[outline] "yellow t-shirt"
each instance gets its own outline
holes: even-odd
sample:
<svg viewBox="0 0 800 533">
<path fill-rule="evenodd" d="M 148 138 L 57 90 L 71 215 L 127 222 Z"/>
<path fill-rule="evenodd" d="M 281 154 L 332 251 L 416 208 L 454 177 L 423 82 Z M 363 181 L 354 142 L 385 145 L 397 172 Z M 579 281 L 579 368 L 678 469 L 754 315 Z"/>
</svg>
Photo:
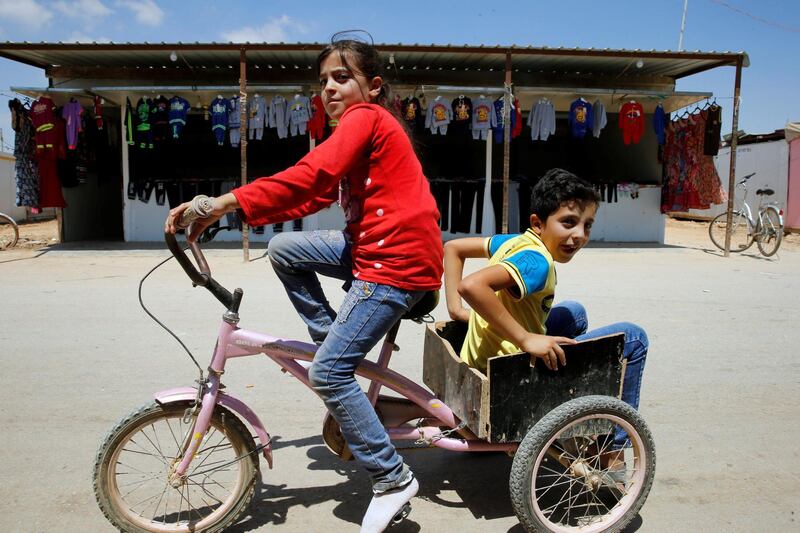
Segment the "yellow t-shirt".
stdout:
<svg viewBox="0 0 800 533">
<path fill-rule="evenodd" d="M 532 230 L 528 229 L 525 233 L 512 235 L 496 235 L 485 240 L 489 258 L 489 266 L 500 265 L 510 273 L 517 286 L 495 293 L 501 302 L 513 317 L 530 332 L 546 334 L 545 322 L 553 303 L 556 281 L 556 273 L 552 257 L 540 239 Z M 488 358 L 499 355 L 517 353 L 521 351 L 519 347 L 504 339 L 482 318 L 475 311 L 471 311 L 467 334 L 460 353 L 461 359 L 471 366 L 485 372 Z"/>
</svg>

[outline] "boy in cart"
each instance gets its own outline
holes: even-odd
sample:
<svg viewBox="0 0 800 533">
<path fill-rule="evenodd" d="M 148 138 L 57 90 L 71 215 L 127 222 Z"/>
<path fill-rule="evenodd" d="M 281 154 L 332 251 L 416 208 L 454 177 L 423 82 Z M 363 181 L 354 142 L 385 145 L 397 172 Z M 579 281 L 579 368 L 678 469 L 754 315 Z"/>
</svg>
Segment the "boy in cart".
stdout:
<svg viewBox="0 0 800 533">
<path fill-rule="evenodd" d="M 588 242 L 600 198 L 591 186 L 573 174 L 561 169 L 552 169 L 541 178 L 531 192 L 530 228 L 521 234 L 501 234 L 486 238 L 477 237 L 452 240 L 444 245 L 444 275 L 447 306 L 451 319 L 468 322 L 468 329 L 460 354 L 461 360 L 485 373 L 488 359 L 495 356 L 523 352 L 530 353 L 533 365 L 539 358 L 548 369 L 555 371 L 568 363 L 561 345 L 617 333 L 625 334 L 624 357 L 627 361 L 621 399 L 638 410 L 641 381 L 648 348 L 648 338 L 642 328 L 627 321 L 589 331 L 586 309 L 576 301 L 565 301 L 553 306 L 556 283 L 555 263 L 568 263 Z M 488 266 L 462 278 L 466 258 L 489 258 Z M 620 450 L 627 446 L 627 434 L 619 429 L 614 436 L 613 449 Z M 612 458 L 608 466 L 613 474 L 616 461 Z M 462 298 L 471 306 L 471 310 L 463 307 Z"/>
</svg>

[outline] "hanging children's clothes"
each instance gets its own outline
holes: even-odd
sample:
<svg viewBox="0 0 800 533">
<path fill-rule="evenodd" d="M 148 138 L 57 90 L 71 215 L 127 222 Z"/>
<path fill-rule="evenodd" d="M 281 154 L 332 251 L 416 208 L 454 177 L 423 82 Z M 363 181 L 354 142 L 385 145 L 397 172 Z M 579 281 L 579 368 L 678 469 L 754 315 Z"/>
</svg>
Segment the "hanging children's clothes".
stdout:
<svg viewBox="0 0 800 533">
<path fill-rule="evenodd" d="M 58 126 L 59 120 L 56 113 L 56 107 L 53 101 L 46 97 L 41 97 L 31 106 L 31 120 L 35 129 L 36 151 L 36 160 L 39 176 L 39 207 L 66 207 L 57 172 L 57 161 L 59 157 L 63 158 L 66 154 L 63 141 L 64 131 Z"/>
<path fill-rule="evenodd" d="M 35 137 L 37 150 L 54 147 L 56 140 L 55 124 L 56 118 L 56 107 L 54 102 L 47 97 L 42 96 L 33 103 L 31 107 L 31 120 L 35 129 Z"/>
<path fill-rule="evenodd" d="M 183 98 L 175 95 L 170 101 L 169 123 L 172 130 L 173 139 L 179 139 L 181 133 L 186 123 L 186 118 L 191 107 L 188 101 Z"/>
<path fill-rule="evenodd" d="M 644 112 L 641 104 L 635 101 L 629 101 L 622 105 L 619 114 L 619 126 L 623 136 L 623 141 L 625 145 L 634 144 L 638 144 L 644 132 Z"/>
<path fill-rule="evenodd" d="M 35 156 L 36 147 L 35 140 L 35 129 L 31 121 L 29 113 L 17 98 L 9 101 L 9 107 L 12 112 L 12 128 L 15 132 L 14 154 L 15 162 L 16 196 L 16 206 L 25 206 L 38 209 L 39 205 L 39 176 Z"/>
<path fill-rule="evenodd" d="M 702 111 L 687 118 L 672 122 L 666 128 L 666 137 L 663 152 L 665 175 L 665 184 L 662 194 L 662 212 L 671 211 L 687 211 L 691 209 L 708 209 L 710 205 L 723 203 L 727 197 L 722 185 L 712 157 L 704 154 L 704 139 L 708 112 Z"/>
<path fill-rule="evenodd" d="M 136 129 L 135 127 L 136 143 L 140 149 L 148 148 L 152 149 L 154 146 L 151 125 L 151 113 L 153 109 L 152 101 L 148 98 L 141 98 L 137 101 L 136 108 Z"/>
<path fill-rule="evenodd" d="M 482 96 L 473 102 L 472 119 L 471 127 L 473 139 L 479 139 L 486 140 L 489 132 L 491 128 L 495 127 L 497 123 L 493 105 L 491 101 Z"/>
<path fill-rule="evenodd" d="M 160 143 L 168 139 L 171 135 L 169 120 L 170 105 L 168 100 L 164 95 L 159 95 L 156 99 L 153 104 L 152 122 L 153 140 L 156 143 Z"/>
<path fill-rule="evenodd" d="M 230 110 L 230 106 L 229 101 L 221 96 L 217 96 L 210 104 L 212 131 L 219 146 L 223 146 L 226 131 L 229 119 L 228 115 Z"/>
<path fill-rule="evenodd" d="M 667 118 L 662 105 L 658 104 L 655 109 L 653 115 L 653 128 L 659 145 L 664 145 L 665 141 L 665 130 L 667 123 Z"/>
<path fill-rule="evenodd" d="M 77 150 L 78 133 L 82 130 L 82 116 L 84 111 L 80 103 L 72 97 L 64 106 L 62 110 L 62 117 L 65 121 L 67 144 L 68 150 Z"/>
<path fill-rule="evenodd" d="M 452 101 L 452 105 L 453 118 L 450 124 L 449 128 L 452 134 L 463 136 L 468 136 L 470 131 L 472 115 L 472 102 L 470 98 L 464 95 L 460 95 Z"/>
<path fill-rule="evenodd" d="M 133 117 L 134 113 L 133 106 L 130 100 L 130 98 L 126 98 L 125 125 L 125 138 L 128 145 L 135 145 L 134 132 L 134 121 Z"/>
<path fill-rule="evenodd" d="M 93 103 L 94 119 L 95 117 L 96 126 L 98 130 L 103 130 L 104 124 L 102 114 L 102 105 L 103 101 L 100 96 L 94 96 Z"/>
<path fill-rule="evenodd" d="M 252 99 L 248 103 L 248 139 L 251 140 L 255 138 L 257 140 L 261 140 L 263 135 L 263 131 L 267 117 L 267 106 L 265 98 L 259 94 L 255 94 Z"/>
<path fill-rule="evenodd" d="M 402 109 L 401 116 L 412 133 L 418 132 L 424 124 L 424 120 L 420 102 L 417 98 L 412 96 L 402 100 Z"/>
<path fill-rule="evenodd" d="M 512 116 L 511 133 L 512 139 L 518 137 L 522 133 L 522 129 L 523 121 L 519 100 L 515 97 L 512 103 L 512 111 L 511 109 Z"/>
<path fill-rule="evenodd" d="M 307 124 L 311 117 L 310 102 L 309 98 L 300 94 L 296 94 L 292 99 L 288 101 L 289 121 L 289 134 L 292 136 L 305 135 L 307 130 Z"/>
<path fill-rule="evenodd" d="M 391 106 L 392 110 L 396 113 L 398 117 L 402 117 L 403 105 L 403 101 L 399 94 L 395 94 L 392 101 Z"/>
<path fill-rule="evenodd" d="M 584 98 L 577 98 L 570 106 L 569 118 L 568 120 L 572 137 L 577 138 L 581 138 L 585 137 L 586 133 L 592 131 L 593 127 L 593 123 L 592 106 Z"/>
<path fill-rule="evenodd" d="M 603 103 L 598 98 L 594 103 L 592 107 L 593 122 L 592 133 L 595 138 L 599 138 L 601 132 L 607 124 L 607 114 Z"/>
<path fill-rule="evenodd" d="M 706 122 L 704 134 L 704 155 L 714 156 L 718 154 L 721 130 L 721 107 L 715 104 L 708 108 L 706 115 Z"/>
<path fill-rule="evenodd" d="M 269 109 L 269 127 L 276 128 L 278 136 L 281 139 L 287 138 L 288 134 L 289 122 L 288 108 L 287 100 L 281 95 L 275 95 L 271 101 Z"/>
<path fill-rule="evenodd" d="M 494 142 L 498 144 L 504 142 L 504 97 L 500 96 L 494 103 L 494 108 L 496 124 L 493 128 L 493 136 Z M 517 99 L 512 100 L 510 114 L 511 138 L 518 136 L 521 129 L 521 118 L 521 114 L 518 109 L 519 105 Z"/>
<path fill-rule="evenodd" d="M 453 117 L 451 106 L 441 96 L 437 96 L 429 102 L 427 112 L 425 119 L 425 127 L 429 129 L 432 134 L 437 134 L 446 135 L 448 126 Z"/>
<path fill-rule="evenodd" d="M 555 110 L 553 104 L 546 98 L 542 98 L 535 104 L 530 113 L 527 122 L 531 129 L 531 140 L 536 140 L 547 141 L 550 135 L 555 134 L 556 122 Z"/>
<path fill-rule="evenodd" d="M 310 101 L 311 118 L 308 125 L 310 137 L 316 140 L 320 140 L 324 137 L 325 117 L 325 112 L 321 97 L 314 93 Z"/>
<path fill-rule="evenodd" d="M 240 101 L 238 96 L 234 96 L 229 101 L 228 125 L 231 147 L 238 147 L 240 142 L 240 129 L 241 125 L 240 106 Z"/>
</svg>

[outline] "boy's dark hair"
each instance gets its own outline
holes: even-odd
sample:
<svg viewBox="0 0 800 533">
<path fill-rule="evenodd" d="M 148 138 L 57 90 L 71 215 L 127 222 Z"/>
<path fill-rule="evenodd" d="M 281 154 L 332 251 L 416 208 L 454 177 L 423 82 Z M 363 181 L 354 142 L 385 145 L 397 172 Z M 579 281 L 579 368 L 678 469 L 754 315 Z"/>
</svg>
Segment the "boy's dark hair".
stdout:
<svg viewBox="0 0 800 533">
<path fill-rule="evenodd" d="M 599 203 L 600 199 L 599 195 L 590 184 L 568 171 L 558 168 L 553 168 L 543 175 L 533 188 L 531 192 L 531 213 L 537 215 L 541 221 L 545 222 L 547 218 L 565 204 L 576 202 L 582 206 Z"/>
</svg>

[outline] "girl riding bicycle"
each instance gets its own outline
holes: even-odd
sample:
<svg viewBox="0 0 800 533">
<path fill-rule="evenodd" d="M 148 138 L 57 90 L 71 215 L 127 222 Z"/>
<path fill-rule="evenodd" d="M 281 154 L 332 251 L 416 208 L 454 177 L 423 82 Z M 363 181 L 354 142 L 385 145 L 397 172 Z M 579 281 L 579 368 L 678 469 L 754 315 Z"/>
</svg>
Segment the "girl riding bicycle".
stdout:
<svg viewBox="0 0 800 533">
<path fill-rule="evenodd" d="M 194 240 L 212 223 L 235 209 L 249 225 L 271 224 L 304 217 L 338 201 L 345 212 L 346 230 L 281 233 L 270 240 L 268 254 L 274 270 L 283 283 L 289 298 L 319 346 L 308 374 L 312 384 L 337 422 L 354 457 L 372 476 L 374 496 L 362 521 L 362 531 L 381 531 L 418 490 L 418 483 L 395 449 L 366 395 L 356 381 L 353 373 L 365 356 L 401 317 L 428 291 L 440 288 L 443 266 L 442 242 L 438 224 L 439 213 L 406 129 L 389 105 L 389 86 L 383 81 L 380 56 L 374 46 L 355 40 L 340 40 L 323 49 L 316 61 L 323 104 L 328 115 L 338 123 L 331 136 L 289 169 L 269 177 L 264 177 L 213 200 L 212 216 L 197 221 L 187 239 Z M 347 293 L 338 313 L 332 309 L 319 283 L 318 274 L 343 280 Z M 169 212 L 164 230 L 175 234 L 179 218 L 190 204 L 185 203 Z"/>
</svg>

